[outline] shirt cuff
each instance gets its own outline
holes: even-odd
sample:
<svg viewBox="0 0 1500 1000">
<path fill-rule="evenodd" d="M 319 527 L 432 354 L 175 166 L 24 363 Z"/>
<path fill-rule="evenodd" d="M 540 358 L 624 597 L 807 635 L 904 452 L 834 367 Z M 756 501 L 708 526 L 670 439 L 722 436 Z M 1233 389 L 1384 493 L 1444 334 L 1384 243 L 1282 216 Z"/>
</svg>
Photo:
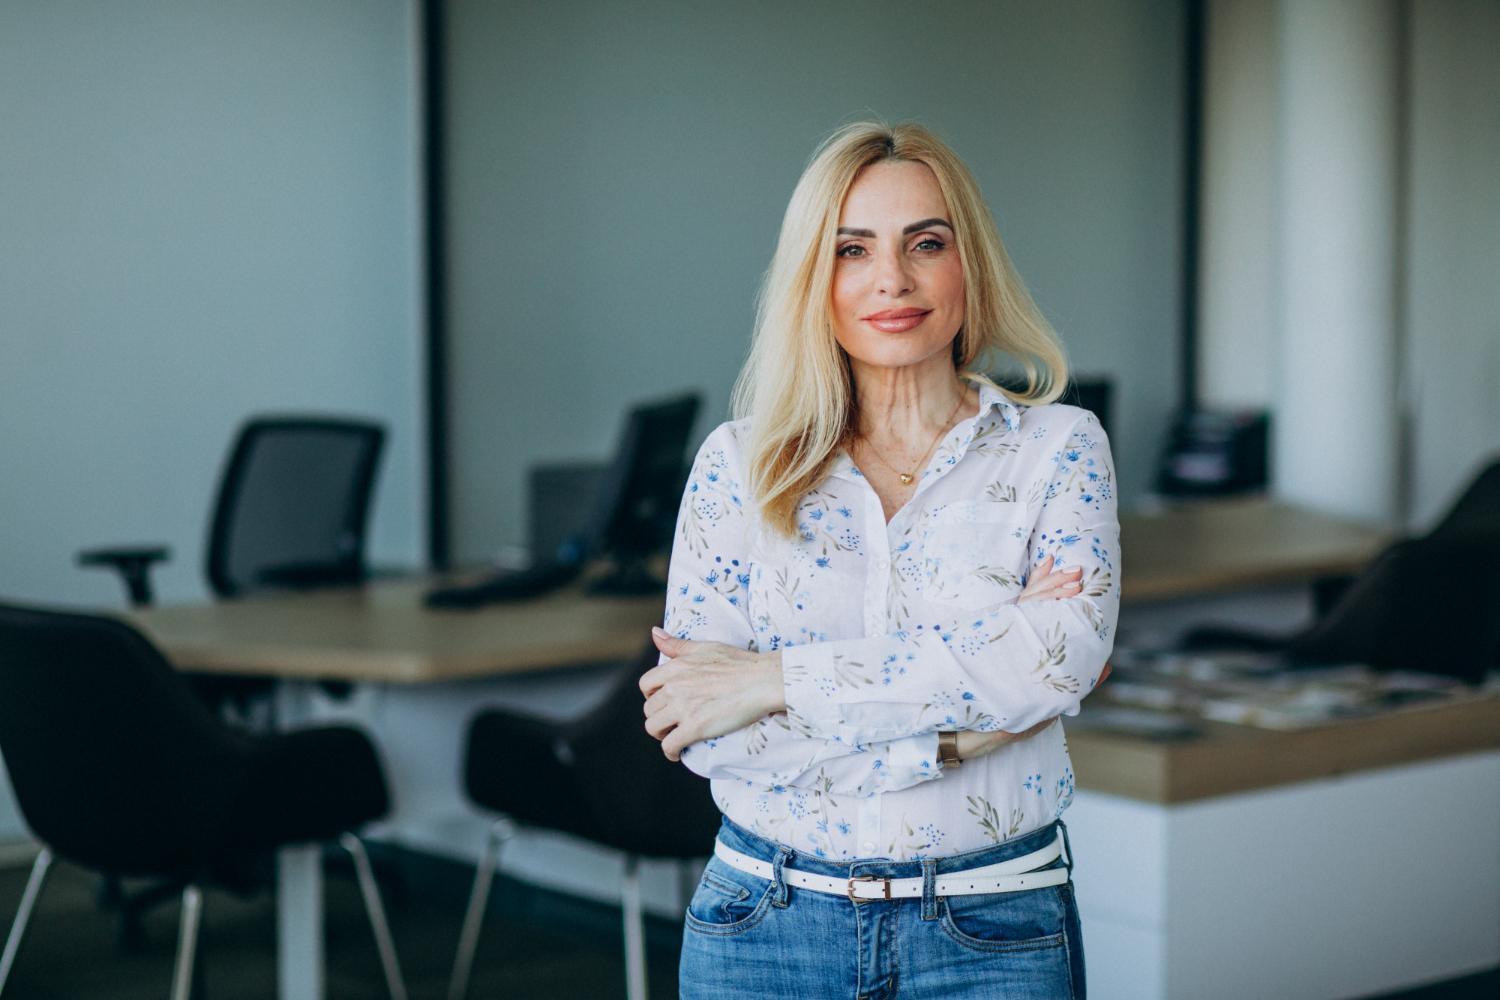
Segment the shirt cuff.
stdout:
<svg viewBox="0 0 1500 1000">
<path fill-rule="evenodd" d="M 888 757 L 890 772 L 887 776 L 888 784 L 896 788 L 903 788 L 941 777 L 942 770 L 939 763 L 937 745 L 938 737 L 936 732 L 906 738 L 892 743 Z"/>
</svg>

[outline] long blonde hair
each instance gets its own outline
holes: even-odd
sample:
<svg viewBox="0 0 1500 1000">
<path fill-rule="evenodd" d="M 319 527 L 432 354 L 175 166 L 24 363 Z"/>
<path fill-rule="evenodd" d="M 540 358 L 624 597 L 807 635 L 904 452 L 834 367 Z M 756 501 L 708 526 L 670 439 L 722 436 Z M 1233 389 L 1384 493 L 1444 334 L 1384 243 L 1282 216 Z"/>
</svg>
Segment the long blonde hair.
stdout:
<svg viewBox="0 0 1500 1000">
<path fill-rule="evenodd" d="M 1068 363 L 1059 338 L 1041 314 L 1012 265 L 974 178 L 954 152 L 921 124 L 864 121 L 839 127 L 818 147 L 794 189 L 784 217 L 775 253 L 761 288 L 750 355 L 734 389 L 734 416 L 750 418 L 749 489 L 769 526 L 794 537 L 799 501 L 821 481 L 857 418 L 855 392 L 847 356 L 835 340 L 830 304 L 838 221 L 846 194 L 860 171 L 872 163 L 894 160 L 922 162 L 934 172 L 948 209 L 965 278 L 965 320 L 953 344 L 954 367 L 968 378 L 984 378 L 973 366 L 995 352 L 1010 354 L 1026 374 L 1026 389 L 1006 394 L 1018 402 L 1038 405 L 1055 401 L 1067 385 Z"/>
</svg>

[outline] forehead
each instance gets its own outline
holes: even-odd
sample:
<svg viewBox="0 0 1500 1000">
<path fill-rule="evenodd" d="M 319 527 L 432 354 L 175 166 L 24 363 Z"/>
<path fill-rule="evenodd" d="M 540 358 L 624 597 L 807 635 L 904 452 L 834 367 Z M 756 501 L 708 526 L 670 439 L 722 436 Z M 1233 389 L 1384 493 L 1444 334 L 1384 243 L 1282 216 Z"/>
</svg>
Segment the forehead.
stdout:
<svg viewBox="0 0 1500 1000">
<path fill-rule="evenodd" d="M 947 207 L 935 174 L 926 164 L 919 161 L 879 161 L 862 169 L 856 176 L 845 198 L 838 225 L 865 228 L 879 228 L 883 225 L 899 228 L 908 223 L 927 218 L 948 216 Z"/>
</svg>

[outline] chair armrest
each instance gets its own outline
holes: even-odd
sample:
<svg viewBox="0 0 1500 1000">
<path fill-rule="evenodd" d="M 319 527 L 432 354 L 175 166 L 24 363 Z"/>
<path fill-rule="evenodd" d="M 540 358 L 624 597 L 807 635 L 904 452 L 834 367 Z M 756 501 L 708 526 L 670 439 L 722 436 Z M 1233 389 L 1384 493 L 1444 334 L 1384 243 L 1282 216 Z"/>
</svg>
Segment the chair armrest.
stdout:
<svg viewBox="0 0 1500 1000">
<path fill-rule="evenodd" d="M 130 602 L 134 607 L 152 604 L 152 593 L 149 576 L 150 569 L 153 564 L 170 558 L 170 549 L 165 546 L 137 546 L 80 550 L 77 556 L 77 564 L 84 567 L 102 567 L 111 568 L 119 572 L 124 580 Z"/>
</svg>

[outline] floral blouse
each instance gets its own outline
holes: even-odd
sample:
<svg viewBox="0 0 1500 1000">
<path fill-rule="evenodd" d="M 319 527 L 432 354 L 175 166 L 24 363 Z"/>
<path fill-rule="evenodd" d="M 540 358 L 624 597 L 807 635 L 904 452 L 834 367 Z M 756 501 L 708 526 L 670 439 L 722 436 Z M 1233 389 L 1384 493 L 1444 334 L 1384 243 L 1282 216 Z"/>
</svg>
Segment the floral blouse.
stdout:
<svg viewBox="0 0 1500 1000">
<path fill-rule="evenodd" d="M 963 853 L 1023 835 L 1058 818 L 1072 798 L 1074 780 L 1061 722 L 947 772 L 938 765 L 938 730 L 1021 731 L 1056 715 L 1076 715 L 1111 654 L 1120 598 L 1120 553 L 1113 463 L 1107 439 L 1093 413 L 1070 405 L 1023 406 L 981 382 L 979 413 L 956 426 L 936 448 L 911 500 L 887 523 L 878 496 L 846 453 L 840 451 L 825 481 L 802 498 L 795 539 L 764 525 L 746 492 L 746 422 L 721 423 L 699 449 L 681 504 L 670 565 L 664 628 L 676 636 L 783 653 L 786 709 L 743 729 L 686 747 L 681 761 L 710 780 L 714 801 L 734 822 L 786 846 L 822 857 L 914 859 Z M 1058 569 L 1083 567 L 1081 591 L 1074 597 L 1016 602 L 1030 570 L 1051 554 Z"/>
</svg>

